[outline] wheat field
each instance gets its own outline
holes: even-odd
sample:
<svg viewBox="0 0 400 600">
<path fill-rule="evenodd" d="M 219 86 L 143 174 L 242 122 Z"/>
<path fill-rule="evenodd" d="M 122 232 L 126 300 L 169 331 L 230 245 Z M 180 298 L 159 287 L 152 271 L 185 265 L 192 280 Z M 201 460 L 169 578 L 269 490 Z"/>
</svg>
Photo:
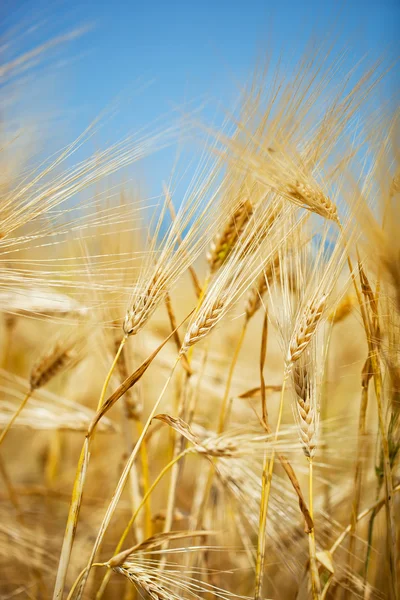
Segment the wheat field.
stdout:
<svg viewBox="0 0 400 600">
<path fill-rule="evenodd" d="M 129 136 L 78 161 L 74 152 L 90 140 L 92 129 L 42 162 L 36 157 L 34 144 L 25 142 L 23 124 L 16 133 L 4 112 L 1 129 L 0 220 L 0 599 L 201 599 L 395 599 L 399 597 L 400 509 L 400 164 L 398 111 L 376 103 L 385 73 L 380 63 L 356 65 L 348 78 L 339 77 L 334 54 L 317 58 L 303 57 L 293 73 L 254 71 L 220 128 L 189 112 L 164 128 Z M 183 139 L 194 139 L 199 154 L 182 194 L 179 185 L 179 163 L 157 198 L 148 199 L 117 176 L 164 147 L 172 147 Z M 0 66 L 3 94 L 9 93 L 8 82 L 47 52 L 44 47 Z"/>
</svg>

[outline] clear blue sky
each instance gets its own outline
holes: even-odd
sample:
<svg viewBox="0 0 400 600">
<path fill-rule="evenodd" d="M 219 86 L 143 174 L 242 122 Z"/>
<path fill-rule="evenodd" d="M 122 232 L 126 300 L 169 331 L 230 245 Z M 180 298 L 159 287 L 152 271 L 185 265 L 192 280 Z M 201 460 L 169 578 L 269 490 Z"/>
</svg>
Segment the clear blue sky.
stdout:
<svg viewBox="0 0 400 600">
<path fill-rule="evenodd" d="M 57 127 L 64 142 L 72 140 L 95 117 L 119 98 L 118 113 L 102 132 L 104 139 L 115 139 L 148 123 L 186 101 L 206 99 L 210 116 L 218 102 L 229 107 L 237 95 L 238 87 L 248 79 L 256 62 L 273 49 L 276 56 L 281 53 L 289 66 L 298 57 L 311 37 L 318 40 L 337 39 L 337 47 L 349 49 L 346 62 L 350 66 L 368 53 L 373 59 L 380 56 L 395 57 L 399 47 L 396 37 L 400 29 L 400 2 L 396 0 L 351 0 L 342 3 L 324 0 L 300 1 L 260 1 L 256 0 L 228 1 L 124 1 L 48 2 L 3 0 L 0 17 L 2 33 L 18 24 L 17 33 L 33 24 L 38 26 L 16 45 L 22 50 L 81 25 L 90 25 L 89 31 L 60 50 L 54 51 L 52 73 L 42 77 L 45 83 L 39 87 L 34 78 L 31 83 L 32 96 L 26 100 L 41 111 L 48 122 L 62 123 L 65 127 Z M 397 67 L 388 80 L 388 88 L 393 94 L 398 78 Z M 153 164 L 158 175 L 167 163 L 163 157 Z"/>
</svg>

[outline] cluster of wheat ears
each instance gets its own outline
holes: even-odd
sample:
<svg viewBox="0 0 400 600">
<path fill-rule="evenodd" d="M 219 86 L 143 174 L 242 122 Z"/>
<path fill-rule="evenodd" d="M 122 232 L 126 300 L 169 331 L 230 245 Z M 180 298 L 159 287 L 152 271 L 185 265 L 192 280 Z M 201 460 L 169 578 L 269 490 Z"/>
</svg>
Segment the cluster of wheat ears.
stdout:
<svg viewBox="0 0 400 600">
<path fill-rule="evenodd" d="M 398 114 L 375 97 L 382 80 L 382 65 L 358 66 L 345 78 L 340 61 L 321 55 L 316 59 L 305 58 L 292 72 L 257 73 L 241 93 L 237 107 L 217 129 L 185 113 L 172 125 L 125 139 L 77 163 L 74 152 L 97 131 L 95 122 L 79 139 L 37 166 L 31 144 L 22 143 L 24 128 L 2 121 L 0 192 L 0 480 L 0 598 L 98 599 L 264 599 L 399 598 L 400 446 L 400 242 Z M 112 174 L 181 139 L 202 149 L 182 195 L 177 166 L 159 197 L 147 201 L 126 184 L 118 188 Z M 4 91 L 37 59 L 40 48 L 1 66 Z"/>
</svg>

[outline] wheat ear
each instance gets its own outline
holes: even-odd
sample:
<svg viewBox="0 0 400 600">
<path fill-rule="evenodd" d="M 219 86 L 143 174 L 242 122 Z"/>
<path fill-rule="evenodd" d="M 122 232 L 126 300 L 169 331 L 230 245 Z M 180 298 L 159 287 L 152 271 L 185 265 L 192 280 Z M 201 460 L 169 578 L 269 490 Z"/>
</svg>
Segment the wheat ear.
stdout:
<svg viewBox="0 0 400 600">
<path fill-rule="evenodd" d="M 232 250 L 243 232 L 246 225 L 252 215 L 253 209 L 252 203 L 248 200 L 244 200 L 240 204 L 223 229 L 217 233 L 210 246 L 210 249 L 207 254 L 207 259 L 211 275 L 215 273 L 223 264 Z"/>
<path fill-rule="evenodd" d="M 198 316 L 190 326 L 184 337 L 183 344 L 179 354 L 186 353 L 189 348 L 208 335 L 212 328 L 216 325 L 219 320 L 225 304 L 224 299 L 219 296 L 208 308 L 205 312 Z"/>
<path fill-rule="evenodd" d="M 30 388 L 23 399 L 20 405 L 0 435 L 0 445 L 2 444 L 7 434 L 24 408 L 34 392 L 36 390 L 44 386 L 59 373 L 78 361 L 79 357 L 79 353 L 75 347 L 73 342 L 69 339 L 68 343 L 62 343 L 58 342 L 52 347 L 50 351 L 41 356 L 31 369 L 30 380 Z"/>
<path fill-rule="evenodd" d="M 292 364 L 298 360 L 310 342 L 315 332 L 323 313 L 326 303 L 326 296 L 323 295 L 314 300 L 306 310 L 298 321 L 289 345 L 289 351 L 287 355 L 287 364 Z"/>
<path fill-rule="evenodd" d="M 293 201 L 303 207 L 330 220 L 338 222 L 337 209 L 335 205 L 321 190 L 311 186 L 305 181 L 295 180 L 289 183 L 284 187 L 283 192 L 286 195 Z"/>
<path fill-rule="evenodd" d="M 299 429 L 299 433 L 301 440 L 304 454 L 308 458 L 313 458 L 316 449 L 318 429 L 318 419 L 317 408 L 311 397 L 314 392 L 312 388 L 307 369 L 298 362 L 294 366 L 292 372 L 293 383 L 296 394 L 296 419 Z"/>
<path fill-rule="evenodd" d="M 308 460 L 309 470 L 309 507 L 311 518 L 313 518 L 313 458 L 316 450 L 318 429 L 318 414 L 315 399 L 312 397 L 315 392 L 314 386 L 312 386 L 307 368 L 302 364 L 301 360 L 294 364 L 292 371 L 292 378 L 296 396 L 296 418 L 303 449 L 303 451 Z M 308 531 L 309 546 L 310 574 L 313 600 L 319 600 L 321 596 L 321 587 L 316 559 L 315 530 L 314 526 Z"/>
</svg>

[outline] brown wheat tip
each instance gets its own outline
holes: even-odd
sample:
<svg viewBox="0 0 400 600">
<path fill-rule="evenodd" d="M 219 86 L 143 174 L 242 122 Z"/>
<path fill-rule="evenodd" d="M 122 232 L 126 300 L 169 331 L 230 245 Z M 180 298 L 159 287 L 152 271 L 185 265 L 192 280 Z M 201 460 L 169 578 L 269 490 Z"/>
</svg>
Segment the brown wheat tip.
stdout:
<svg viewBox="0 0 400 600">
<path fill-rule="evenodd" d="M 190 326 L 187 332 L 186 332 L 180 354 L 186 353 L 190 346 L 194 345 L 203 338 L 206 337 L 213 327 L 218 323 L 225 305 L 224 298 L 218 297 L 203 313 L 203 310 Z"/>
<path fill-rule="evenodd" d="M 250 200 L 243 200 L 238 207 L 225 226 L 222 231 L 218 232 L 211 243 L 210 248 L 207 254 L 207 259 L 211 273 L 215 273 L 223 264 L 238 240 L 253 212 L 253 207 Z"/>
<path fill-rule="evenodd" d="M 310 381 L 309 374 L 306 367 L 297 363 L 294 367 L 292 373 L 292 378 L 294 387 L 296 394 L 296 420 L 298 424 L 300 437 L 302 443 L 304 455 L 310 459 L 314 456 L 317 444 L 318 422 L 318 414 L 316 409 L 314 396 L 315 390 Z"/>
<path fill-rule="evenodd" d="M 200 440 L 198 436 L 194 434 L 189 424 L 179 417 L 174 417 L 165 413 L 155 415 L 154 419 L 156 419 L 165 423 L 176 431 L 184 437 L 189 441 L 195 445 L 200 444 Z"/>
<path fill-rule="evenodd" d="M 287 357 L 287 362 L 289 365 L 297 361 L 300 357 L 310 342 L 315 332 L 324 310 L 327 297 L 326 295 L 322 295 L 319 300 L 316 300 L 311 303 L 309 307 L 303 314 L 296 327 L 289 346 L 289 351 Z"/>
</svg>

